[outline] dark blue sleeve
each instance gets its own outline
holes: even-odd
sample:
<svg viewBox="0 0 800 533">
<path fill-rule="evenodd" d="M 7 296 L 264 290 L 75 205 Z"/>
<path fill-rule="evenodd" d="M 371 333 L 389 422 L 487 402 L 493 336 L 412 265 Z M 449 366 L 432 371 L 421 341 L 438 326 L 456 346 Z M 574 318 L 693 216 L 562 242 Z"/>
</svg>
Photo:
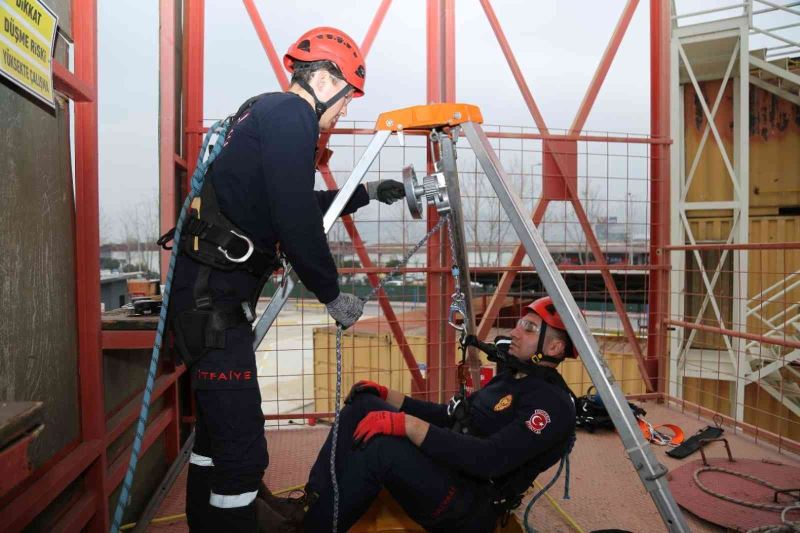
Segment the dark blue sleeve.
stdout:
<svg viewBox="0 0 800 533">
<path fill-rule="evenodd" d="M 322 215 L 314 190 L 315 171 L 314 166 L 314 156 L 319 130 L 313 112 L 306 102 L 298 98 L 289 100 L 273 108 L 267 114 L 257 114 L 262 166 L 270 205 L 269 209 L 281 248 L 306 287 L 313 292 L 322 303 L 327 303 L 339 296 L 338 273 L 323 230 Z"/>
<path fill-rule="evenodd" d="M 347 215 L 356 211 L 360 208 L 368 204 L 370 200 L 365 187 L 363 185 L 356 188 L 355 192 L 343 209 L 341 215 Z M 318 205 L 320 209 L 324 214 L 330 206 L 339 190 L 321 190 L 315 192 Z"/>
<path fill-rule="evenodd" d="M 502 476 L 520 467 L 538 455 L 546 452 L 569 437 L 574 427 L 574 409 L 560 397 L 554 398 L 551 389 L 545 388 L 527 395 L 516 409 L 518 415 L 515 420 L 486 438 L 460 434 L 443 428 L 431 426 L 420 449 L 431 457 L 467 474 L 482 479 L 490 479 Z"/>
<path fill-rule="evenodd" d="M 420 400 L 406 396 L 400 409 L 403 412 L 421 419 L 435 426 L 442 427 L 448 427 L 452 424 L 450 418 L 447 414 L 447 406 L 442 404 Z"/>
</svg>

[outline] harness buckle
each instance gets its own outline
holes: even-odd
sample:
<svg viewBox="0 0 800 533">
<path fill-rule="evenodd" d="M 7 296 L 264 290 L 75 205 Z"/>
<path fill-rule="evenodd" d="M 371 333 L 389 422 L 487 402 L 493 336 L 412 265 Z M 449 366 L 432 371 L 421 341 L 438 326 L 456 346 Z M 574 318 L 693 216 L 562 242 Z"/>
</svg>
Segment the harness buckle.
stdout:
<svg viewBox="0 0 800 533">
<path fill-rule="evenodd" d="M 247 261 L 252 255 L 255 249 L 252 240 L 246 236 L 232 230 L 228 230 L 233 234 L 245 241 L 248 245 L 248 249 L 246 253 L 242 256 L 238 258 L 234 258 L 229 255 L 227 250 L 220 246 L 217 247 L 218 251 L 224 255 L 226 259 L 234 263 L 243 263 Z"/>
</svg>

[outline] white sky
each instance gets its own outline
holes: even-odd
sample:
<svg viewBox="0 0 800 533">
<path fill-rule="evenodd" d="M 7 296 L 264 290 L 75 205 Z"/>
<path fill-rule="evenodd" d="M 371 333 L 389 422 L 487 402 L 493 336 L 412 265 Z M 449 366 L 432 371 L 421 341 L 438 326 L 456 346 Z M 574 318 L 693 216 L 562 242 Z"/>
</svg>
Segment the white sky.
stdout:
<svg viewBox="0 0 800 533">
<path fill-rule="evenodd" d="M 128 205 L 151 200 L 157 189 L 158 50 L 157 45 L 158 17 L 157 2 L 129 2 L 99 1 L 99 92 L 100 196 L 106 236 L 116 237 L 119 215 Z M 537 103 L 550 129 L 569 127 L 624 5 L 624 0 L 527 1 L 495 0 L 492 4 Z M 351 103 L 348 119 L 372 122 L 381 111 L 425 103 L 426 0 L 396 0 L 391 6 L 367 59 L 367 96 Z M 232 112 L 247 98 L 257 93 L 280 89 L 242 3 L 231 0 L 206 0 L 205 118 L 219 118 Z M 485 123 L 512 126 L 533 126 L 533 122 L 478 0 L 456 1 L 456 100 L 481 107 Z M 647 133 L 649 126 L 649 1 L 641 0 L 586 125 L 586 130 Z M 379 0 L 310 0 L 298 3 L 258 0 L 257 5 L 279 55 L 304 31 L 317 25 L 331 25 L 345 30 L 360 44 L 379 4 Z M 679 13 L 730 4 L 729 0 L 679 0 Z"/>
</svg>

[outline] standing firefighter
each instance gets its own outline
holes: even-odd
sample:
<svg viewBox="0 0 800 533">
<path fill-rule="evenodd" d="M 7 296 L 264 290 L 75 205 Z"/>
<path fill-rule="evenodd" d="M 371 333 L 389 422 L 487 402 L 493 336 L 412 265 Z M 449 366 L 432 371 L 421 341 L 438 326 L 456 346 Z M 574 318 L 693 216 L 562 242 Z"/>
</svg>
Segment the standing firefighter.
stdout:
<svg viewBox="0 0 800 533">
<path fill-rule="evenodd" d="M 480 343 L 474 337 L 467 340 L 485 351 L 501 368 L 496 377 L 465 401 L 444 405 L 414 399 L 373 382 L 363 381 L 353 386 L 341 414 L 336 467 L 340 490 L 338 530 L 345 531 L 365 512 L 384 486 L 414 520 L 430 531 L 492 532 L 498 520 L 520 504 L 522 495 L 538 475 L 567 455 L 574 441 L 575 409 L 571 392 L 555 368 L 566 357 L 575 357 L 573 346 L 549 296 L 527 305 L 510 338 L 497 338 L 495 345 Z M 305 532 L 318 532 L 331 530 L 333 499 L 329 467 L 331 442 L 330 434 L 311 472 L 306 490 L 307 512 L 304 521 Z"/>
<path fill-rule="evenodd" d="M 188 523 L 192 531 L 256 532 L 257 528 L 255 500 L 268 460 L 251 325 L 256 303 L 263 286 L 285 255 L 304 284 L 325 305 L 331 317 L 347 328 L 362 314 L 363 301 L 338 289 L 337 272 L 323 229 L 322 216 L 338 191 L 314 191 L 315 155 L 320 130 L 329 130 L 346 111 L 351 98 L 363 96 L 366 73 L 363 58 L 353 39 L 338 29 L 323 27 L 306 32 L 288 51 L 283 62 L 293 77 L 286 93 L 266 93 L 247 100 L 234 116 L 222 150 L 209 169 L 201 192 L 194 200 L 182 236 L 174 274 L 170 322 L 181 357 L 189 368 L 196 407 L 196 440 L 190 461 L 186 502 Z M 403 196 L 402 183 L 389 180 L 369 183 L 354 194 L 343 213 L 352 213 L 374 198 L 388 204 Z"/>
</svg>

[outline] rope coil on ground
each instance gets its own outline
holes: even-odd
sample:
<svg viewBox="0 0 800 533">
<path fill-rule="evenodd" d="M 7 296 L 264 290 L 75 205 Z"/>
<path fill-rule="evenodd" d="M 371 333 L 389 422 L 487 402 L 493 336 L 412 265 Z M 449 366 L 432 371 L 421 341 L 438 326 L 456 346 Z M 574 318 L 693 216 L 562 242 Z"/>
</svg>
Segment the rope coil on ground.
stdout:
<svg viewBox="0 0 800 533">
<path fill-rule="evenodd" d="M 776 491 L 783 489 L 755 476 L 719 467 L 707 466 L 696 470 L 693 477 L 695 482 L 700 489 L 713 496 L 736 504 L 753 508 L 773 511 L 785 513 L 788 507 L 796 507 L 796 505 L 785 505 L 750 502 L 715 492 L 704 485 L 699 478 L 701 473 L 708 472 L 718 472 L 735 476 L 757 483 Z"/>
</svg>

